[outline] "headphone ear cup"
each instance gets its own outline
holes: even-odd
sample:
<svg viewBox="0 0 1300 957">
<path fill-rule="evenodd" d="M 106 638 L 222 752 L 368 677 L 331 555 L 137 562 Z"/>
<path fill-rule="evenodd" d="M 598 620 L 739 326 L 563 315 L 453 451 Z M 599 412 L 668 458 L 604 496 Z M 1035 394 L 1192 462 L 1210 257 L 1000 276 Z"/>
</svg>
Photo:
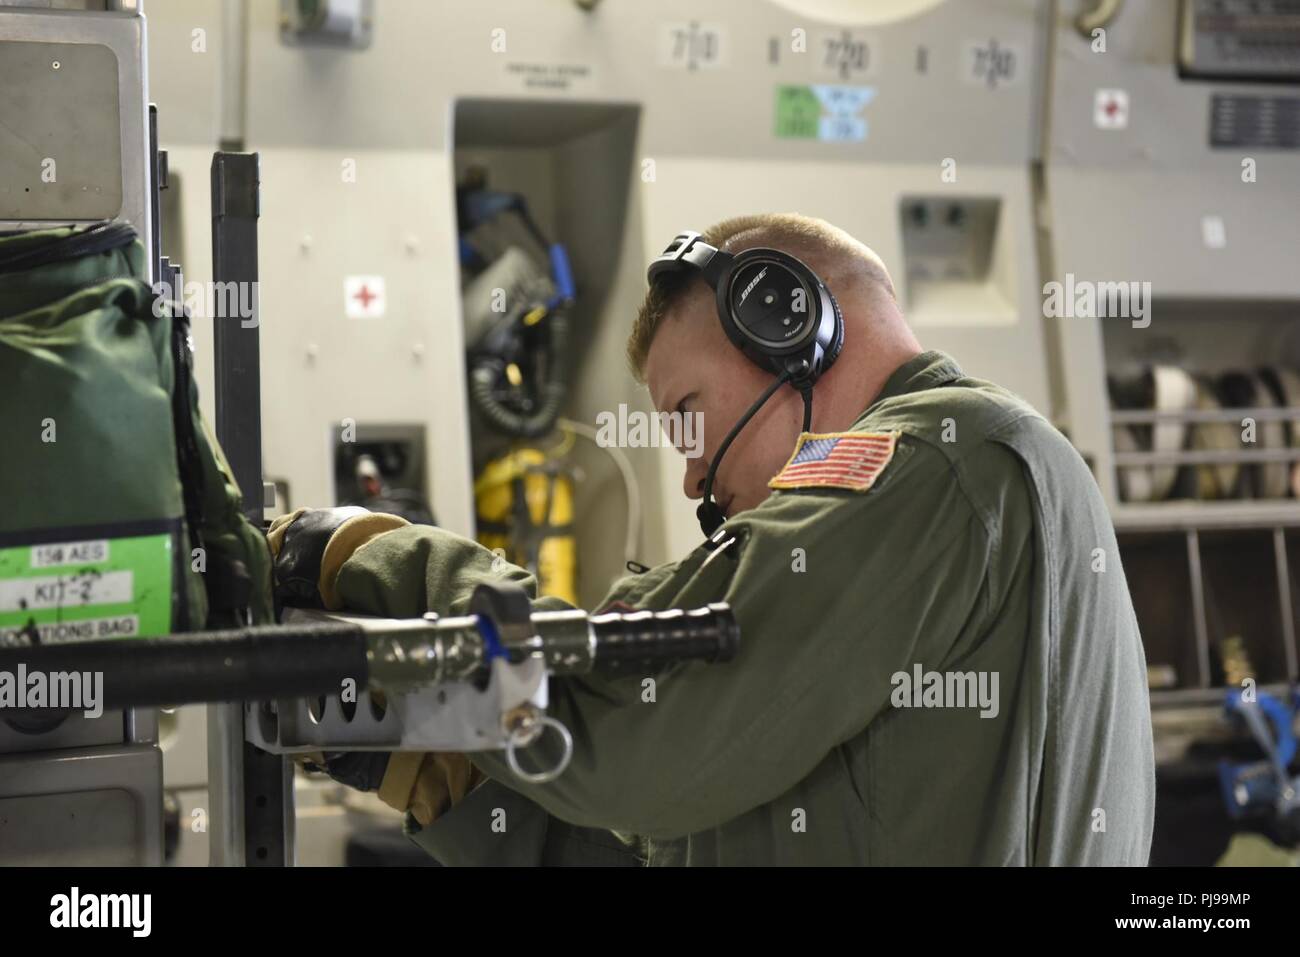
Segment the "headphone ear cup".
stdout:
<svg viewBox="0 0 1300 957">
<path fill-rule="evenodd" d="M 826 293 L 833 310 L 833 324 L 832 337 L 825 354 L 821 370 L 822 375 L 834 364 L 840 353 L 844 342 L 845 325 L 838 302 L 827 288 Z"/>
<path fill-rule="evenodd" d="M 757 247 L 738 254 L 729 264 L 715 284 L 717 313 L 728 339 L 758 367 L 777 376 L 789 371 L 791 360 L 800 357 L 816 366 L 809 379 L 809 385 L 826 372 L 839 356 L 844 340 L 844 323 L 838 302 L 813 270 L 796 258 L 780 251 Z M 789 350 L 771 351 L 742 330 L 739 318 L 732 312 L 729 293 L 733 275 L 757 258 L 789 272 L 812 296 L 820 313 L 812 336 L 793 355 Z"/>
<path fill-rule="evenodd" d="M 740 330 L 739 323 L 731 311 L 730 303 L 727 294 L 729 273 L 717 284 L 716 295 L 716 310 L 725 334 L 735 347 L 760 369 L 778 376 L 785 369 L 780 357 L 767 353 Z"/>
</svg>

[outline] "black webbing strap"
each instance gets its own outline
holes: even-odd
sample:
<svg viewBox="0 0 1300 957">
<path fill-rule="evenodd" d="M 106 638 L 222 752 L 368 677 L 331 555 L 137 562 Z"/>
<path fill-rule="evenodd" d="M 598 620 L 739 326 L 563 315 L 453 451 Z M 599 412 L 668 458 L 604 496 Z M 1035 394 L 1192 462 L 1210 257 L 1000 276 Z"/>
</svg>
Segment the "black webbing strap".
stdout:
<svg viewBox="0 0 1300 957">
<path fill-rule="evenodd" d="M 129 223 L 117 221 L 104 221 L 34 246 L 19 249 L 6 254 L 0 251 L 0 272 L 12 272 L 23 271 L 49 264 L 67 261 L 110 251 L 128 245 L 136 240 L 138 234 Z"/>
</svg>

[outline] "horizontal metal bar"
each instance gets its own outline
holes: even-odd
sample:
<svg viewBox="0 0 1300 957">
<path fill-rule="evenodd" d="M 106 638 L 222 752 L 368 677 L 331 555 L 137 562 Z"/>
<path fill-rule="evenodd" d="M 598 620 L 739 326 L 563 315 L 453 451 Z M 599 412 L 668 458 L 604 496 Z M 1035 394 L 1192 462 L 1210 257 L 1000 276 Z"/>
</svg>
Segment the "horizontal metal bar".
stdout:
<svg viewBox="0 0 1300 957">
<path fill-rule="evenodd" d="M 1168 501 L 1145 503 L 1122 503 L 1113 507 L 1112 516 L 1117 532 L 1157 532 L 1196 529 L 1243 530 L 1280 527 L 1300 530 L 1300 502 L 1292 499 L 1198 501 L 1186 499 L 1174 499 Z"/>
<path fill-rule="evenodd" d="M 1147 424 L 1155 422 L 1216 423 L 1221 422 L 1237 422 L 1244 418 L 1251 418 L 1257 421 L 1300 421 L 1300 407 L 1242 407 L 1238 408 L 1182 410 L 1111 410 L 1110 415 L 1113 424 Z"/>
<path fill-rule="evenodd" d="M 1126 467 L 1160 465 L 1215 465 L 1281 463 L 1300 461 L 1300 447 L 1292 449 L 1207 450 L 1114 452 L 1114 461 L 1117 466 Z"/>
</svg>

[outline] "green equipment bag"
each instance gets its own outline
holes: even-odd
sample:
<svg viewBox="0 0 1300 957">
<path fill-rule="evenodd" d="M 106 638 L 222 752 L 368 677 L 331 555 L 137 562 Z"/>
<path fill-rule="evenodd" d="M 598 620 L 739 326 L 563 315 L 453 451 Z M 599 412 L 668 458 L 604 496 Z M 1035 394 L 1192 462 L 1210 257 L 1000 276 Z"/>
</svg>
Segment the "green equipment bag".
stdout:
<svg viewBox="0 0 1300 957">
<path fill-rule="evenodd" d="M 0 234 L 0 646 L 140 636 L 274 621 L 269 552 L 264 536 L 242 514 L 241 495 L 222 453 L 199 414 L 185 309 L 157 297 L 144 280 L 144 249 L 129 224 L 107 223 Z"/>
</svg>

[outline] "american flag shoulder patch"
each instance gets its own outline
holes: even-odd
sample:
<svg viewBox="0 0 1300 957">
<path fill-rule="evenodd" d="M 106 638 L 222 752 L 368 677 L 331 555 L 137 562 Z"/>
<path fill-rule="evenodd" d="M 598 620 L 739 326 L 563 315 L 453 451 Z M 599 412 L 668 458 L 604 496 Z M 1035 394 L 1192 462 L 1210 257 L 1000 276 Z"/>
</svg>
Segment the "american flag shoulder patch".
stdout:
<svg viewBox="0 0 1300 957">
<path fill-rule="evenodd" d="M 769 487 L 776 489 L 792 489 L 825 487 L 867 492 L 893 457 L 898 433 L 843 432 L 822 434 L 805 432 L 800 435 L 791 458 L 778 474 L 769 482 Z"/>
</svg>

